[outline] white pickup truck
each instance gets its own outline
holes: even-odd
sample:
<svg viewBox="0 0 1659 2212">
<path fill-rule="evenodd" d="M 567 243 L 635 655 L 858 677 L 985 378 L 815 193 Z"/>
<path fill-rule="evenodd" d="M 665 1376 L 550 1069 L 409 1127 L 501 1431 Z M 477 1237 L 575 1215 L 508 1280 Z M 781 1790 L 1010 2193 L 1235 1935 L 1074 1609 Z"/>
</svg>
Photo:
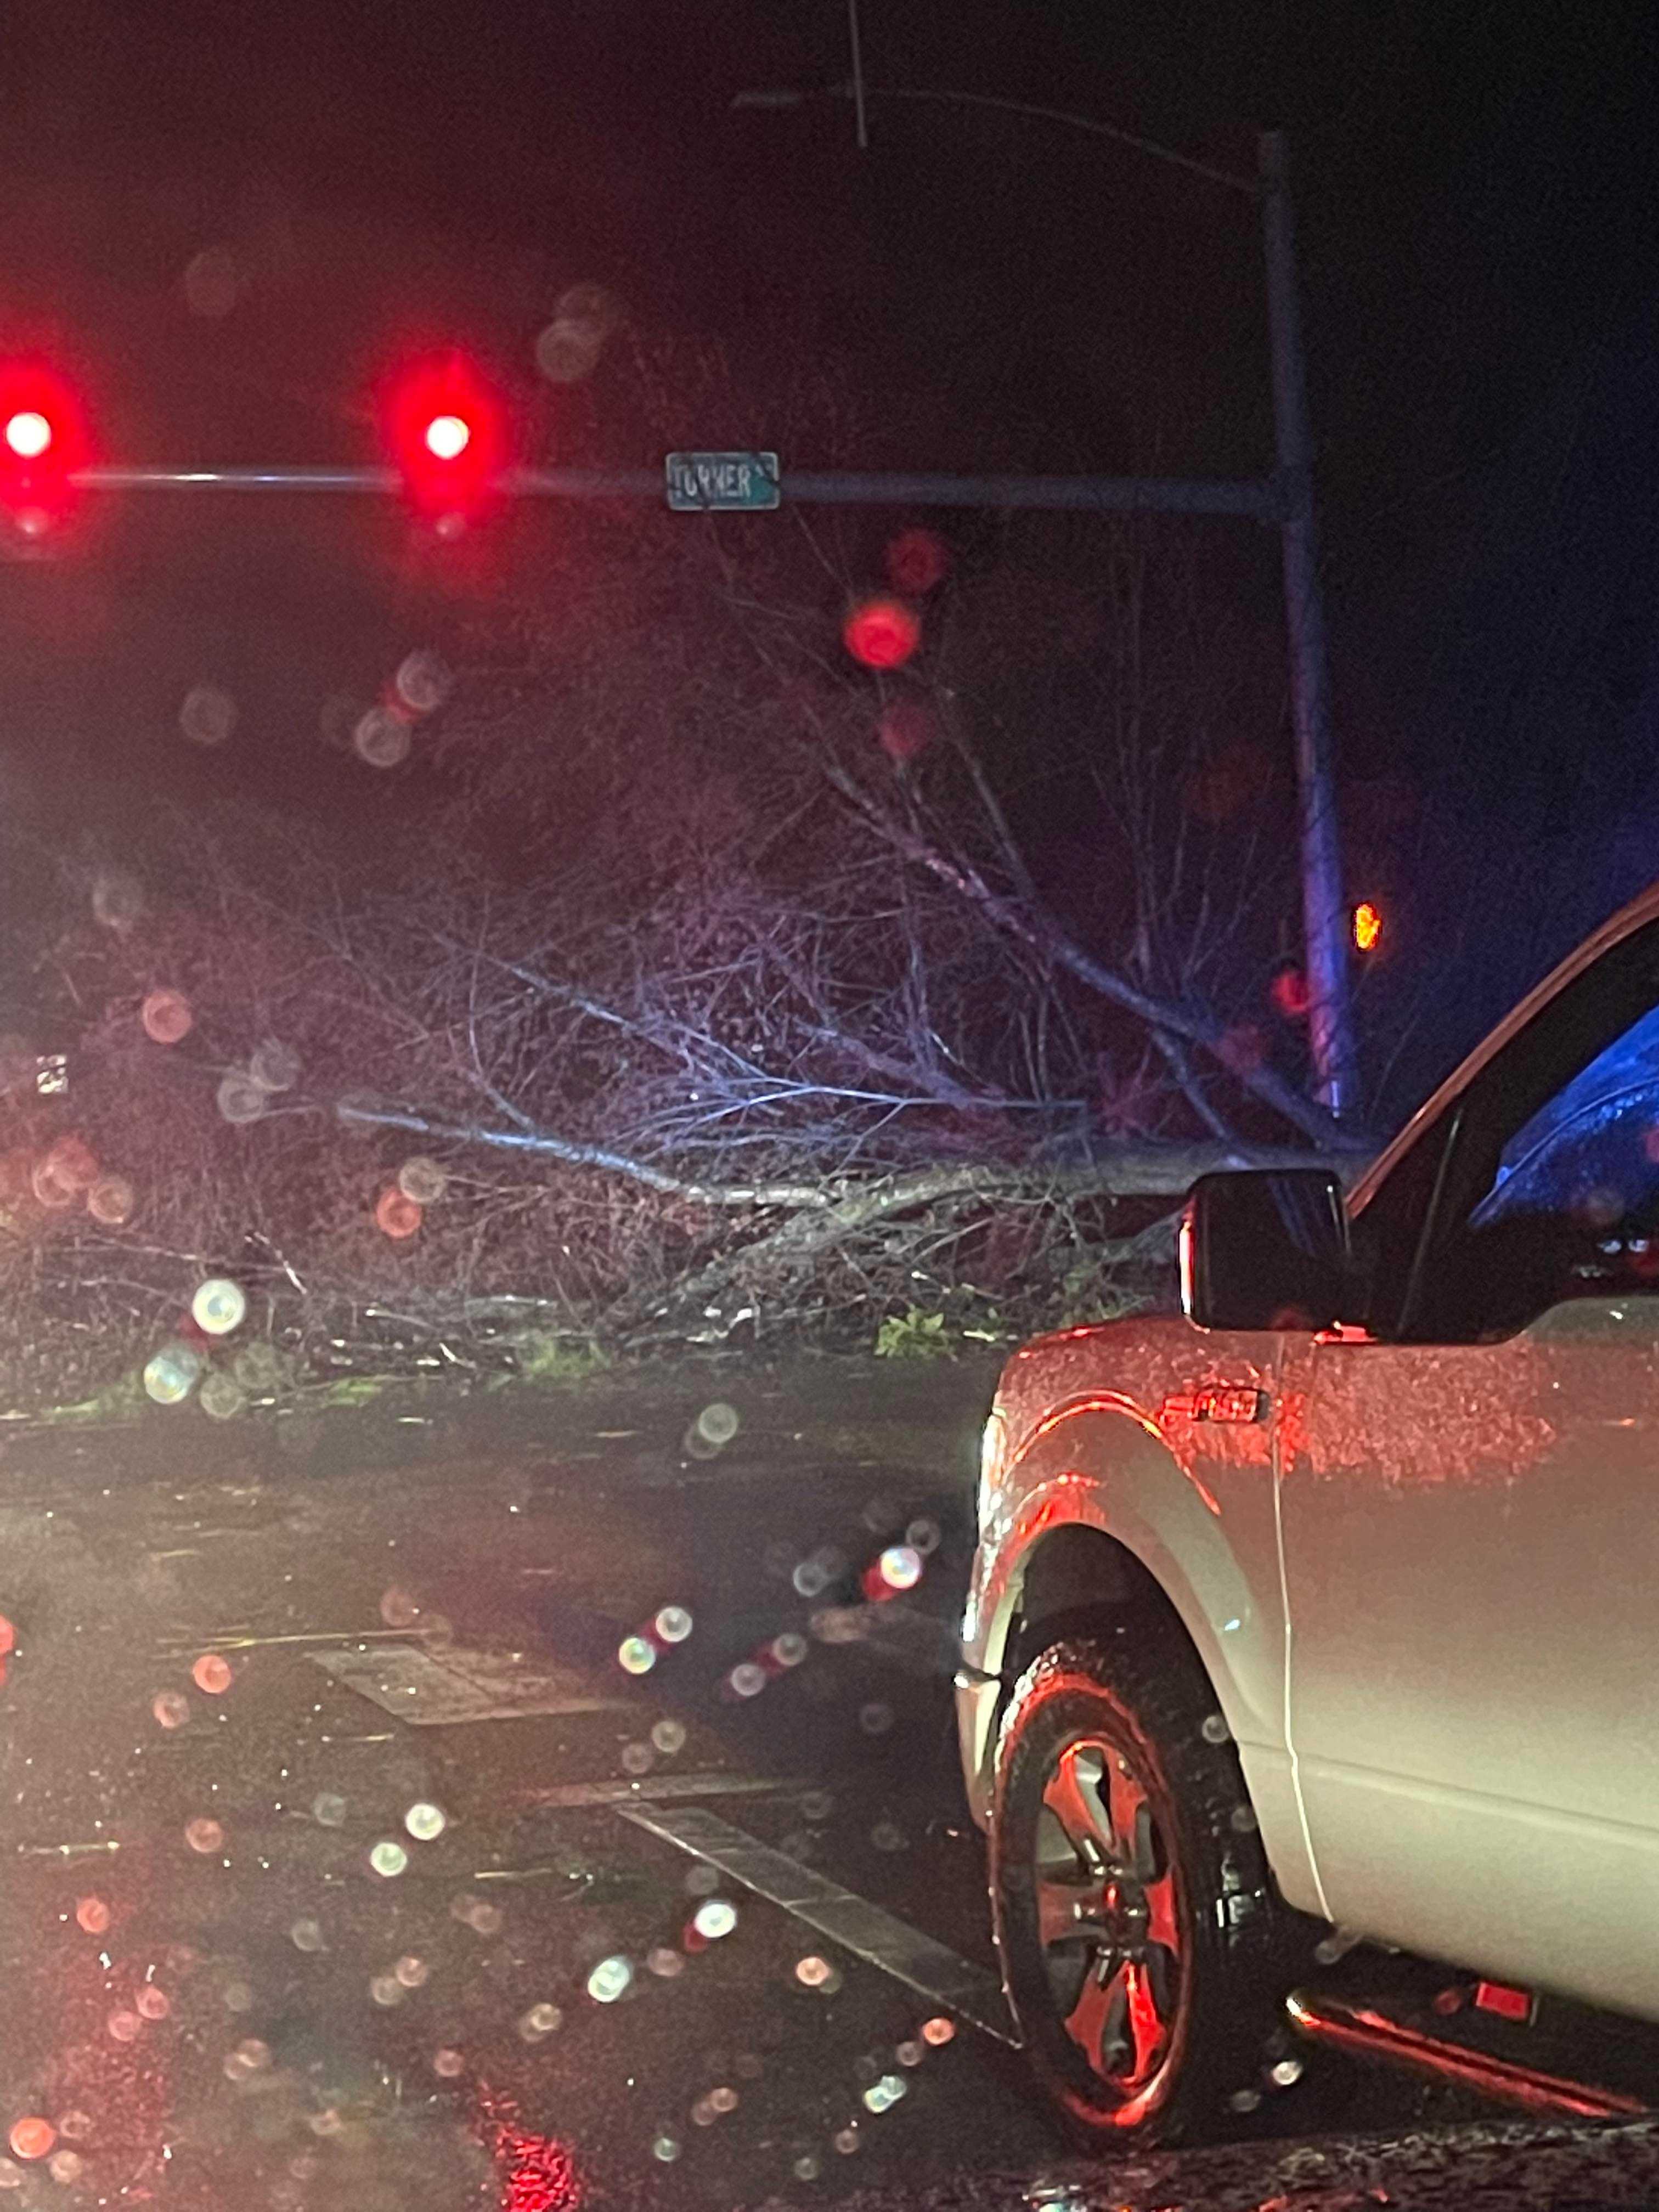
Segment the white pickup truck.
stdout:
<svg viewBox="0 0 1659 2212">
<path fill-rule="evenodd" d="M 984 1437 L 975 1562 L 957 1691 L 963 1760 L 973 1815 L 988 1832 L 994 1923 L 1006 1986 L 1042 2091 L 1071 2131 L 1097 2142 L 1161 2141 L 1205 2130 L 1298 2069 L 1283 2053 L 1286 1999 L 1322 1936 L 1328 1960 L 1354 1937 L 1491 1977 L 1522 2004 L 1531 1990 L 1659 2021 L 1659 885 L 1583 944 L 1442 1086 L 1352 1191 L 1317 1169 L 1209 1176 L 1194 1188 L 1180 1230 L 1183 1315 L 1070 1329 L 1022 1348 L 1004 1370 Z M 1300 2026 L 1387 2046 L 1389 2022 L 1304 2006 Z"/>
</svg>

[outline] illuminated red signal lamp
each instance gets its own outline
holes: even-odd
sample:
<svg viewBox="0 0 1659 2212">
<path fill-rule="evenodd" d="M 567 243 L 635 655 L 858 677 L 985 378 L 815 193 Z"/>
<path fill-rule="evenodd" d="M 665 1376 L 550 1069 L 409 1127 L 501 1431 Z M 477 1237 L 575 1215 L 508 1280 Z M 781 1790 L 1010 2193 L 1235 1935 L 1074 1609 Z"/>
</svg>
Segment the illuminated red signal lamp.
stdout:
<svg viewBox="0 0 1659 2212">
<path fill-rule="evenodd" d="M 50 419 L 38 410 L 24 409 L 12 415 L 5 423 L 3 434 L 5 444 L 15 458 L 25 462 L 40 460 L 47 453 L 53 441 L 54 431 Z"/>
<path fill-rule="evenodd" d="M 19 538 L 43 538 L 67 517 L 77 501 L 73 475 L 89 458 L 83 413 L 70 386 L 52 370 L 33 362 L 0 362 L 0 509 Z"/>
<path fill-rule="evenodd" d="M 386 445 L 413 507 L 441 531 L 453 531 L 476 520 L 495 500 L 507 458 L 507 411 L 500 397 L 472 366 L 459 356 L 417 363 L 389 381 L 382 398 Z"/>
</svg>

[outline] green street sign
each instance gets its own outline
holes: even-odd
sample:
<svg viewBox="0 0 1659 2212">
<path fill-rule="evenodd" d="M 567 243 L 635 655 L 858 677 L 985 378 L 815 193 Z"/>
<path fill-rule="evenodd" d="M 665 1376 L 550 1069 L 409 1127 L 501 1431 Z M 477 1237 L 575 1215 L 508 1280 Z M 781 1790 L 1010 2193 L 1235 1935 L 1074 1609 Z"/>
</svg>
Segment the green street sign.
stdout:
<svg viewBox="0 0 1659 2212">
<path fill-rule="evenodd" d="M 780 506 L 779 459 L 775 453 L 682 452 L 667 454 L 665 465 L 667 505 L 676 512 L 750 511 L 775 509 Z"/>
</svg>

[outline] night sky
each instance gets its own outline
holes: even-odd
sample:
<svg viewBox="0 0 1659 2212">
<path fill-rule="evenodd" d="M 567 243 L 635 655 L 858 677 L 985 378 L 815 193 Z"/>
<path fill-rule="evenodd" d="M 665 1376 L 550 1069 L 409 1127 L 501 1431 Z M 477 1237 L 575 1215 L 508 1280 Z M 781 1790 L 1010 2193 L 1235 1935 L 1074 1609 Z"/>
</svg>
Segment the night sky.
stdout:
<svg viewBox="0 0 1659 2212">
<path fill-rule="evenodd" d="M 864 405 L 869 465 L 1253 474 L 1271 459 L 1259 239 L 1249 200 L 1128 150 L 1037 122 L 872 100 L 870 151 L 856 150 L 850 103 L 830 94 L 786 112 L 731 111 L 747 87 L 833 88 L 849 70 L 843 0 L 548 0 L 532 7 L 131 5 L 130 0 L 14 0 L 1 74 L 0 346 L 49 349 L 82 380 L 110 459 L 357 461 L 375 457 L 365 392 L 376 370 L 416 338 L 465 341 L 526 392 L 531 450 L 655 465 L 658 454 L 607 450 L 604 397 L 538 389 L 531 350 L 562 289 L 583 279 L 611 286 L 640 329 L 714 340 L 757 370 L 817 348 L 842 363 Z M 1652 874 L 1644 822 L 1659 823 L 1655 230 L 1647 175 L 1654 107 L 1647 9 L 1066 3 L 1048 0 L 861 0 L 868 84 L 988 93 L 1091 114 L 1246 174 L 1263 124 L 1291 133 L 1332 615 L 1339 728 L 1349 785 L 1397 772 L 1432 788 L 1463 847 L 1538 839 L 1565 811 L 1590 842 L 1574 879 L 1592 912 Z M 100 514 L 77 558 L 0 568 L 0 733 L 11 794 L 231 777 L 301 808 L 329 781 L 314 743 L 318 699 L 417 635 L 425 609 L 371 517 L 194 505 Z M 206 674 L 234 688 L 258 747 L 182 761 L 173 720 L 181 690 Z M 193 313 L 183 272 L 207 250 L 228 256 L 238 288 L 228 313 Z"/>
</svg>

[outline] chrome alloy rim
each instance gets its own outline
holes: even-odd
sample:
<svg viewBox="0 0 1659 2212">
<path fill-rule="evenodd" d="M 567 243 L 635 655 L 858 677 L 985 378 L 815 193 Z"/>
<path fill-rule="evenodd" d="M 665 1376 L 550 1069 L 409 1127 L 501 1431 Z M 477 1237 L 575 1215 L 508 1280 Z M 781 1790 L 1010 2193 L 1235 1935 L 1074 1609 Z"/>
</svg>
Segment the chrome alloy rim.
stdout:
<svg viewBox="0 0 1659 2212">
<path fill-rule="evenodd" d="M 1170 2051 L 1185 1986 L 1184 1959 L 1174 1868 L 1146 1788 L 1121 1752 L 1099 1738 L 1085 1737 L 1064 1747 L 1045 1786 L 1037 1823 L 1036 1887 L 1039 1941 L 1056 2015 L 1094 2073 L 1125 2098 L 1145 2092 Z"/>
</svg>

